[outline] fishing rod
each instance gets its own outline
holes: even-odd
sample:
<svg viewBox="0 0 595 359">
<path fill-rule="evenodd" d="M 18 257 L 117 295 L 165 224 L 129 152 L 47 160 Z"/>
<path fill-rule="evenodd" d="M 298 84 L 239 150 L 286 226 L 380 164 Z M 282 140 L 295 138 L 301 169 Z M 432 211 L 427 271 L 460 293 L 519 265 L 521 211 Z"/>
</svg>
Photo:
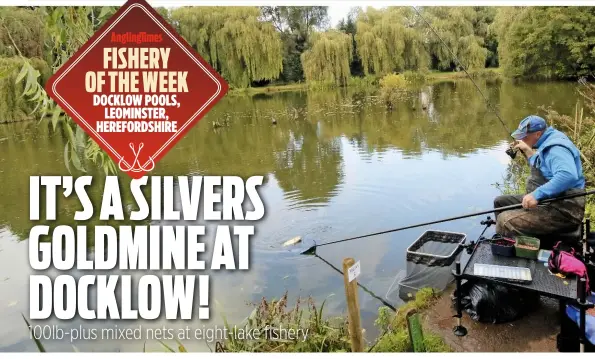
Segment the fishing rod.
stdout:
<svg viewBox="0 0 595 359">
<path fill-rule="evenodd" d="M 334 241 L 318 244 L 312 238 L 308 242 L 308 247 L 300 250 L 301 254 L 310 254 L 314 248 L 354 240 L 373 236 L 395 232 L 434 224 L 446 222 L 491 213 L 522 208 L 522 203 L 518 204 L 501 207 L 491 209 L 447 218 L 403 227 L 383 231 Z M 550 203 L 561 200 L 592 195 L 595 194 L 595 188 L 587 191 L 564 196 L 556 197 L 544 200 L 539 203 L 538 206 L 543 206 Z"/>
<path fill-rule="evenodd" d="M 485 101 L 489 110 L 491 110 L 496 116 L 506 131 L 509 136 L 512 133 L 499 114 L 496 108 L 492 106 L 492 105 L 476 83 L 467 71 L 456 55 L 452 52 L 450 48 L 439 35 L 428 21 L 424 18 L 416 7 L 412 5 L 412 7 L 419 16 L 442 43 L 449 52 L 460 68 L 464 71 L 467 76 L 471 81 Z M 517 151 L 512 145 L 507 148 L 506 153 L 513 159 L 516 157 Z"/>
</svg>

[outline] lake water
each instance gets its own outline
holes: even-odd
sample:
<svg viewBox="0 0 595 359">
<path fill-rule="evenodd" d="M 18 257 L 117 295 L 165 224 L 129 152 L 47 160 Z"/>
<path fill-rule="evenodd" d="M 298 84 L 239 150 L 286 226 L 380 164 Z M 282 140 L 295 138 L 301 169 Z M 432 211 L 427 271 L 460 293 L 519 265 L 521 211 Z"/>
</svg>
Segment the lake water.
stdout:
<svg viewBox="0 0 595 359">
<path fill-rule="evenodd" d="M 309 235 L 325 242 L 453 216 L 491 208 L 493 198 L 501 192 L 494 185 L 506 176 L 509 159 L 505 153 L 507 134 L 495 116 L 488 111 L 481 96 L 471 82 L 464 80 L 423 86 L 388 113 L 375 93 L 363 91 L 292 92 L 246 96 L 227 96 L 156 166 L 153 175 L 264 175 L 267 183 L 259 189 L 266 208 L 266 216 L 257 226 L 251 245 L 250 270 L 211 273 L 210 296 L 211 322 L 120 322 L 86 323 L 80 320 L 60 324 L 62 328 L 139 327 L 201 328 L 222 323 L 223 313 L 229 322 L 239 324 L 253 309 L 248 303 L 289 293 L 290 298 L 312 295 L 319 303 L 328 297 L 325 308 L 326 315 L 341 315 L 345 310 L 343 279 L 334 269 L 316 257 L 295 255 L 281 246 L 282 242 L 299 235 Z M 63 162 L 64 135 L 50 131 L 51 124 L 32 122 L 0 125 L 0 351 L 36 351 L 20 313 L 28 314 L 30 273 L 27 239 L 31 224 L 28 219 L 29 175 L 68 175 Z M 321 247 L 317 254 L 336 267 L 341 269 L 343 258 L 352 257 L 361 263 L 360 283 L 383 299 L 398 272 L 405 268 L 405 249 L 426 230 L 433 229 L 466 233 L 469 239 L 475 239 L 482 230 L 481 216 Z M 538 106 L 552 106 L 562 113 L 572 114 L 577 97 L 573 83 L 479 83 L 512 130 L 524 116 L 538 112 Z M 73 342 L 80 351 L 143 351 L 144 342 L 132 340 L 88 341 Z M 375 337 L 373 322 L 382 303 L 361 289 L 359 296 L 364 326 L 369 340 Z M 70 199 L 60 199 L 59 224 L 75 225 L 72 219 L 76 207 Z M 44 341 L 47 351 L 73 351 L 70 340 Z M 204 340 L 183 343 L 191 350 L 208 350 Z M 156 340 L 146 342 L 147 350 L 162 350 Z M 98 202 L 102 186 L 93 186 L 92 197 Z M 394 296 L 386 299 L 397 306 L 402 303 Z M 228 125 L 215 127 L 216 122 Z"/>
</svg>

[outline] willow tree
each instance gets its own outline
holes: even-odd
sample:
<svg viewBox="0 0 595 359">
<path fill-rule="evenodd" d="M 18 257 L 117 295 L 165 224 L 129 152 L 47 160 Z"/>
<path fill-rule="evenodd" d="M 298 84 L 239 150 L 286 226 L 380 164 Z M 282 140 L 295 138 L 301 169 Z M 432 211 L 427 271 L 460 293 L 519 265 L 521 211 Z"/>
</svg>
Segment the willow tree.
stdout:
<svg viewBox="0 0 595 359">
<path fill-rule="evenodd" d="M 7 57 L 16 56 L 20 54 L 25 57 L 30 58 L 36 57 L 43 58 L 45 36 L 44 19 L 45 17 L 41 11 L 14 7 L 0 7 L 0 56 Z"/>
<path fill-rule="evenodd" d="M 434 29 L 446 45 L 428 29 L 426 29 L 426 35 L 429 40 L 431 54 L 436 62 L 436 67 L 441 70 L 454 70 L 458 64 L 451 53 L 452 52 L 466 69 L 477 69 L 485 67 L 487 55 L 487 50 L 484 46 L 484 39 L 476 35 L 474 25 L 477 16 L 475 8 L 469 7 L 429 7 L 423 9 L 424 16 L 431 24 Z"/>
<path fill-rule="evenodd" d="M 283 68 L 283 58 L 282 43 L 279 34 L 271 23 L 259 20 L 261 13 L 259 7 L 181 7 L 172 11 L 171 17 L 180 34 L 234 87 L 248 87 L 252 82 L 273 80 L 278 78 Z"/>
<path fill-rule="evenodd" d="M 76 169 L 85 171 L 84 160 L 89 160 L 93 163 L 101 166 L 106 173 L 115 173 L 116 166 L 109 156 L 91 139 L 85 133 L 47 94 L 40 80 L 42 73 L 33 65 L 32 61 L 23 55 L 19 48 L 18 52 L 24 63 L 15 82 L 24 84 L 23 96 L 35 105 L 34 112 L 42 119 L 49 115 L 55 131 L 59 123 L 68 140 L 64 150 L 65 163 L 68 167 L 71 163 Z M 47 7 L 37 10 L 42 12 L 46 20 L 44 31 L 45 31 L 46 41 L 44 52 L 53 74 L 82 46 L 116 9 L 115 7 Z"/>
<path fill-rule="evenodd" d="M 310 49 L 306 51 L 301 55 L 301 59 L 304 72 L 307 81 L 331 82 L 341 86 L 345 84 L 351 75 L 350 70 L 350 65 L 353 58 L 353 45 L 351 35 L 334 30 L 328 31 L 314 34 L 312 38 L 312 45 Z"/>
<path fill-rule="evenodd" d="M 355 37 L 358 54 L 362 62 L 365 75 L 372 73 L 383 75 L 396 71 L 411 70 L 419 70 L 427 67 L 429 60 L 428 54 L 424 47 L 423 40 L 412 15 L 412 9 L 400 7 L 390 7 L 385 9 L 378 9 L 370 8 L 359 12 L 356 23 L 357 31 Z"/>
</svg>

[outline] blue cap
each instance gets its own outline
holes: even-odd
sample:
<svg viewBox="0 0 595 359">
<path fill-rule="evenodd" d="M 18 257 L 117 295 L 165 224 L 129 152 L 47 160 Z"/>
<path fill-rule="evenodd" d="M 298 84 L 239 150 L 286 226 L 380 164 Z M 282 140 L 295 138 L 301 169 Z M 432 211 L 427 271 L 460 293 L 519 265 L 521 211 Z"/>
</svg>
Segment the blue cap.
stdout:
<svg viewBox="0 0 595 359">
<path fill-rule="evenodd" d="M 547 128 L 547 124 L 545 120 L 538 116 L 534 115 L 530 115 L 521 121 L 517 129 L 510 135 L 516 140 L 520 140 L 527 136 L 527 134 L 534 132 L 545 130 Z"/>
</svg>

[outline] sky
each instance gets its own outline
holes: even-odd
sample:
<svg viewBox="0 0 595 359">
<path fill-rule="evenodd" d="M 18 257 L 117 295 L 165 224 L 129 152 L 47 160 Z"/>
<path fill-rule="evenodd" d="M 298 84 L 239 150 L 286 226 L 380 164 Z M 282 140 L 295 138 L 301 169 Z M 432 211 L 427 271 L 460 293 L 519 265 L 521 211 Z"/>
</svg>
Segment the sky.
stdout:
<svg viewBox="0 0 595 359">
<path fill-rule="evenodd" d="M 332 6 L 328 6 L 328 13 L 332 27 L 336 27 L 340 21 L 341 19 L 346 18 L 350 10 L 353 6 L 354 5 L 348 4 L 347 4 L 343 6 L 339 5 Z"/>
<path fill-rule="evenodd" d="M 352 7 L 358 7 L 352 3 L 348 3 L 344 5 L 328 5 L 328 15 L 330 19 L 331 25 L 332 27 L 336 27 L 342 18 L 346 18 L 349 12 Z M 373 0 L 368 2 L 362 2 L 359 6 L 365 9 L 367 7 L 380 8 L 386 6 L 386 4 L 379 3 L 375 3 Z"/>
</svg>

